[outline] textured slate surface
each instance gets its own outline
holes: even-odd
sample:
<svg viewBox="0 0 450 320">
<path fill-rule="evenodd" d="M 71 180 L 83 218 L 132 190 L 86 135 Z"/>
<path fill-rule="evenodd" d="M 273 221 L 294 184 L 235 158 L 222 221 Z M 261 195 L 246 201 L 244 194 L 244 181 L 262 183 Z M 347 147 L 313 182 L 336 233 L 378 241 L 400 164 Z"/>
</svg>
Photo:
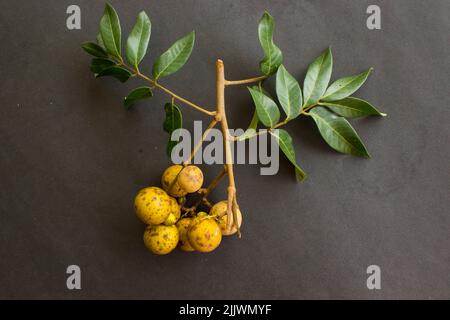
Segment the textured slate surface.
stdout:
<svg viewBox="0 0 450 320">
<path fill-rule="evenodd" d="M 283 159 L 278 176 L 260 176 L 257 165 L 239 165 L 236 169 L 240 203 L 245 215 L 242 239 L 228 238 L 216 252 L 206 255 L 177 252 L 163 258 L 148 253 L 141 242 L 143 226 L 134 216 L 131 203 L 137 189 L 157 182 L 168 161 L 164 153 L 166 135 L 161 128 L 166 97 L 159 92 L 150 102 L 125 113 L 120 100 L 136 83 L 123 85 L 112 79 L 94 80 L 88 69 L 89 59 L 79 48 L 80 42 L 95 38 L 104 1 L 76 0 L 82 11 L 82 30 L 70 31 L 65 27 L 66 7 L 74 1 L 16 1 L 0 2 L 0 61 L 2 77 L 0 95 L 0 298 L 174 298 L 178 299 L 199 298 L 294 298 L 450 298 L 449 127 L 450 5 L 448 1 L 236 1 L 111 1 L 120 14 L 124 30 L 130 31 L 137 13 L 144 8 L 152 19 L 153 33 L 144 71 L 151 71 L 151 62 L 177 38 L 195 28 L 197 34 L 196 46 L 189 62 L 180 72 L 164 81 L 170 88 L 201 104 L 212 106 L 215 100 L 214 60 L 221 57 L 225 62 L 227 78 L 236 79 L 257 75 L 261 52 L 257 38 L 257 22 L 266 7 L 277 20 L 276 42 L 284 52 L 286 67 L 299 79 L 303 79 L 308 63 L 330 44 L 334 50 L 334 78 L 354 74 L 372 65 L 375 71 L 359 94 L 390 115 L 385 119 L 364 119 L 353 122 L 372 154 L 370 161 L 339 155 L 327 147 L 308 118 L 290 125 L 299 161 L 310 176 L 304 184 L 296 184 L 290 164 Z M 251 118 L 251 100 L 245 88 L 231 88 L 227 93 L 230 122 L 232 127 L 245 127 Z M 382 30 L 372 32 L 366 28 L 366 9 L 370 3 L 382 6 Z M 82 268 L 82 291 L 67 291 L 65 268 L 72 263 Z M 366 268 L 373 263 L 382 269 L 382 290 L 370 292 L 366 287 Z M 198 117 L 197 113 L 185 110 L 186 124 Z M 207 168 L 209 178 L 218 168 Z M 214 198 L 221 201 L 225 187 Z"/>
</svg>

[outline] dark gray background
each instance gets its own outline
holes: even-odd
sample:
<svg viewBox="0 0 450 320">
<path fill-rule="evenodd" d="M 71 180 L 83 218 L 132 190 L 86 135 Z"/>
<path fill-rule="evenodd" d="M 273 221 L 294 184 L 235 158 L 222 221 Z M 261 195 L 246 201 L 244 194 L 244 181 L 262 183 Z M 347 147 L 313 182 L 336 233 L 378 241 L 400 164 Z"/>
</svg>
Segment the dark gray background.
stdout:
<svg viewBox="0 0 450 320">
<path fill-rule="evenodd" d="M 284 53 L 286 67 L 302 82 L 308 64 L 330 44 L 334 53 L 334 78 L 360 72 L 372 65 L 376 70 L 358 93 L 390 116 L 353 121 L 373 157 L 369 160 L 337 154 L 324 143 L 310 119 L 303 119 L 287 126 L 295 141 L 298 160 L 310 176 L 302 185 L 295 182 L 291 165 L 283 159 L 277 176 L 260 176 L 258 165 L 236 166 L 239 201 L 245 216 L 242 239 L 226 238 L 220 248 L 211 254 L 188 254 L 178 251 L 164 257 L 151 255 L 142 244 L 143 227 L 131 209 L 135 192 L 145 185 L 156 184 L 168 162 L 164 150 L 167 137 L 161 127 L 164 116 L 162 108 L 168 97 L 161 93 L 128 113 L 124 111 L 120 101 L 137 82 L 121 84 L 113 79 L 94 79 L 89 70 L 89 57 L 78 47 L 82 41 L 95 39 L 104 1 L 0 1 L 1 84 L 0 97 L 0 298 L 177 298 L 278 298 L 366 298 L 450 298 L 449 146 L 450 1 L 432 1 L 234 1 L 112 1 L 120 15 L 125 36 L 130 30 L 139 11 L 145 8 L 153 23 L 150 50 L 142 69 L 149 73 L 153 60 L 175 40 L 195 28 L 198 37 L 191 59 L 179 73 L 164 80 L 167 86 L 202 105 L 212 106 L 215 100 L 215 59 L 223 58 L 229 80 L 258 75 L 258 62 L 262 55 L 257 36 L 257 23 L 264 9 L 268 9 L 277 22 L 275 40 Z M 226 91 L 231 127 L 246 127 L 252 115 L 250 97 L 243 86 Z M 82 268 L 82 291 L 67 291 L 65 269 L 72 263 Z M 68 31 L 65 25 L 67 5 L 79 4 L 82 11 L 82 30 Z M 382 268 L 382 291 L 369 291 L 366 287 L 366 268 L 373 263 Z M 373 31 L 366 29 L 367 5 L 379 4 L 382 11 L 382 30 Z M 187 127 L 200 115 L 186 108 L 184 114 Z M 225 188 L 221 187 L 213 199 L 223 200 Z M 219 168 L 205 168 L 209 180 Z"/>
</svg>

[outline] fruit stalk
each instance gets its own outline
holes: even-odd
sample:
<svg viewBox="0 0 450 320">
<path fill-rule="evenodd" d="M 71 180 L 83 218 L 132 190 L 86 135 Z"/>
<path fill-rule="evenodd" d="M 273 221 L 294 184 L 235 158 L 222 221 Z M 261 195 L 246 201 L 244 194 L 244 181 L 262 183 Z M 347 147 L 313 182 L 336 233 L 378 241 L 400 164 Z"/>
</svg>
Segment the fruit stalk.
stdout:
<svg viewBox="0 0 450 320">
<path fill-rule="evenodd" d="M 231 152 L 230 141 L 233 140 L 229 133 L 229 129 L 225 109 L 225 87 L 226 83 L 224 71 L 224 64 L 222 60 L 218 59 L 216 62 L 216 120 L 220 122 L 224 141 L 225 153 L 225 157 L 228 177 L 229 182 L 227 191 L 228 191 L 227 227 L 227 228 L 231 228 L 232 216 L 234 217 L 233 222 L 237 228 L 239 237 L 241 236 L 239 226 L 237 222 L 237 210 L 239 209 L 236 197 L 236 190 L 233 167 L 233 161 Z"/>
<path fill-rule="evenodd" d="M 208 186 L 209 187 L 205 188 L 199 190 L 201 195 L 199 200 L 197 201 L 193 207 L 194 212 L 202 202 L 209 202 L 207 198 L 211 192 L 215 189 L 218 184 L 226 174 L 227 170 L 226 164 L 223 169 L 220 172 L 211 182 Z"/>
</svg>

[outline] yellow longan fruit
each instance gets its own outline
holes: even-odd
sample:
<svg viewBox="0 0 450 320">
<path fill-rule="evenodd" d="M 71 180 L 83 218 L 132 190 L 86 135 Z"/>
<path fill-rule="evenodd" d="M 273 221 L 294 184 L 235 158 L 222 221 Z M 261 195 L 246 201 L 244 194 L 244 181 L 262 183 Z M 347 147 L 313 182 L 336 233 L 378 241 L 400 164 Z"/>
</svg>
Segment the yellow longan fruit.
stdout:
<svg viewBox="0 0 450 320">
<path fill-rule="evenodd" d="M 169 226 L 161 225 L 157 225 L 155 226 L 148 226 L 145 231 L 143 237 L 144 243 L 149 250 L 156 254 L 160 255 L 164 255 L 169 253 L 176 248 L 179 240 L 179 236 L 177 228 L 173 225 Z"/>
<path fill-rule="evenodd" d="M 188 238 L 189 242 L 194 249 L 201 252 L 210 252 L 217 248 L 220 244 L 222 239 L 222 235 L 221 230 L 219 226 L 213 217 L 198 217 L 193 220 L 189 228 L 188 233 Z"/>
<path fill-rule="evenodd" d="M 185 191 L 189 193 L 191 193 L 195 192 L 199 190 L 203 184 L 203 174 L 200 168 L 196 166 L 192 165 L 189 165 L 184 168 L 180 173 L 178 177 L 178 183 L 181 188 Z"/>
<path fill-rule="evenodd" d="M 172 197 L 170 197 L 170 201 L 171 211 L 169 215 L 165 221 L 164 222 L 165 225 L 173 225 L 180 219 L 181 213 L 181 208 L 176 199 Z"/>
<path fill-rule="evenodd" d="M 180 249 L 184 251 L 189 252 L 195 251 L 195 250 L 191 245 L 189 242 L 188 237 L 188 230 L 193 219 L 191 218 L 183 218 L 176 223 L 177 228 L 179 233 L 179 237 Z"/>
<path fill-rule="evenodd" d="M 134 204 L 137 216 L 141 219 L 144 223 L 154 225 L 163 223 L 167 218 L 171 212 L 170 198 L 165 191 L 160 188 L 156 187 L 148 187 L 139 191 L 139 192 L 135 198 Z"/>
<path fill-rule="evenodd" d="M 224 200 L 217 203 L 211 208 L 210 213 L 211 216 L 215 216 L 219 224 L 222 234 L 226 236 L 235 234 L 237 232 L 237 228 L 234 224 L 233 214 L 231 217 L 232 223 L 231 229 L 227 229 L 227 206 L 228 200 Z M 237 213 L 237 218 L 239 227 L 241 226 L 242 222 L 242 215 L 240 210 L 238 208 Z"/>
<path fill-rule="evenodd" d="M 183 168 L 183 166 L 181 165 L 173 165 L 169 167 L 164 171 L 164 172 L 161 179 L 161 183 L 164 190 L 170 195 L 174 197 L 182 197 L 184 196 L 188 193 L 179 186 L 179 180 L 173 184 L 170 191 L 169 189 L 172 184 L 172 183 L 177 177 L 179 173 Z"/>
</svg>

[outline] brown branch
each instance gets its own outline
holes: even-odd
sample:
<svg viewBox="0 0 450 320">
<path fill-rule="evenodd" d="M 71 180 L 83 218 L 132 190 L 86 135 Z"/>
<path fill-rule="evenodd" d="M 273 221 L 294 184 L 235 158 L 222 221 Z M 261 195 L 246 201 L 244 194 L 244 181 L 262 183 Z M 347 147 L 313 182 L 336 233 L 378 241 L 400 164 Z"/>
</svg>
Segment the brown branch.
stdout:
<svg viewBox="0 0 450 320">
<path fill-rule="evenodd" d="M 237 215 L 237 207 L 236 190 L 233 167 L 233 162 L 230 145 L 231 137 L 229 133 L 229 129 L 225 109 L 225 88 L 226 82 L 224 72 L 224 65 L 222 60 L 218 59 L 216 62 L 216 100 L 217 106 L 216 113 L 216 118 L 220 121 L 225 147 L 225 163 L 229 180 L 228 191 L 228 203 L 227 214 L 228 230 L 231 226 L 231 217 Z M 234 223 L 239 230 L 237 218 L 233 220 Z M 236 206 L 231 204 L 236 203 Z"/>
<path fill-rule="evenodd" d="M 159 83 L 148 78 L 153 85 L 158 88 L 162 90 L 174 98 L 184 103 L 189 106 L 190 106 L 198 110 L 199 111 L 204 113 L 210 116 L 215 116 L 216 113 L 213 111 L 209 111 L 185 99 L 177 95 L 168 89 L 161 85 Z"/>
<path fill-rule="evenodd" d="M 210 193 L 214 190 L 225 175 L 226 175 L 227 171 L 227 167 L 225 165 L 224 167 L 217 176 L 213 179 L 209 185 L 204 191 L 202 195 L 202 198 L 207 198 Z"/>
<path fill-rule="evenodd" d="M 147 81 L 155 87 L 163 91 L 172 97 L 172 98 L 182 102 L 187 105 L 201 112 L 210 116 L 215 116 L 217 112 L 207 110 L 188 100 L 176 94 L 170 90 L 165 87 L 161 85 L 155 80 L 143 74 L 137 69 L 131 67 L 126 64 L 121 57 L 120 57 L 119 61 L 117 61 L 119 65 L 129 70 L 132 74 L 140 77 Z"/>
</svg>

